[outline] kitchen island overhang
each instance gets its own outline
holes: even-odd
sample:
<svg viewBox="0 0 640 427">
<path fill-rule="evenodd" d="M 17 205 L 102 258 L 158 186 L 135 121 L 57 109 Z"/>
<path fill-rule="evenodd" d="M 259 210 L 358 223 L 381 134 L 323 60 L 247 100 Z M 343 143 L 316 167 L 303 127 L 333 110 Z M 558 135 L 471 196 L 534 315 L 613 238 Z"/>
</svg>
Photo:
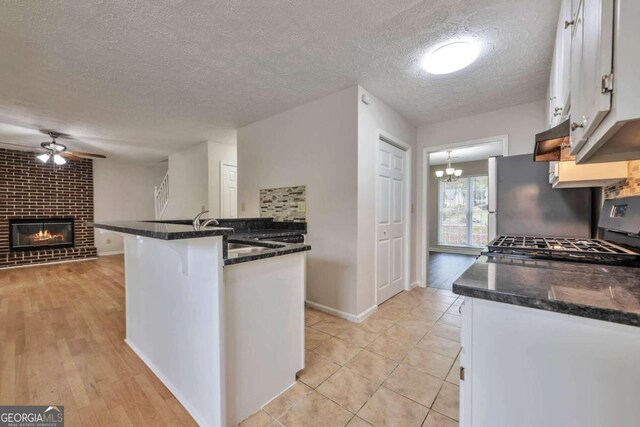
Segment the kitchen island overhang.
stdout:
<svg viewBox="0 0 640 427">
<path fill-rule="evenodd" d="M 125 246 L 126 342 L 168 388 L 200 425 L 213 426 L 235 425 L 267 403 L 295 382 L 295 374 L 304 367 L 304 296 L 306 253 L 309 245 L 294 245 L 287 251 L 270 251 L 266 257 L 247 258 L 225 268 L 226 238 L 234 229 L 219 227 L 207 227 L 197 231 L 187 225 L 144 222 L 96 222 L 94 228 L 123 234 Z M 246 378 L 252 378 L 254 385 L 249 386 Z"/>
</svg>

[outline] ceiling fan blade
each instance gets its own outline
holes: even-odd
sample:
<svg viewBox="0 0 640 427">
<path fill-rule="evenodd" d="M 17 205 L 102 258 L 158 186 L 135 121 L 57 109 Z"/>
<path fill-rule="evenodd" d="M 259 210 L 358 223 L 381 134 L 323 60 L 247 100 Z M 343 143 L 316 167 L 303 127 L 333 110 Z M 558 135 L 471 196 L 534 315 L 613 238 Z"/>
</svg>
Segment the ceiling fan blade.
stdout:
<svg viewBox="0 0 640 427">
<path fill-rule="evenodd" d="M 77 156 L 92 157 L 101 158 L 105 159 L 106 157 L 105 155 L 92 153 L 77 151 L 73 151 L 71 152 L 67 152 Z"/>
<path fill-rule="evenodd" d="M 57 155 L 59 155 L 65 158 L 72 160 L 84 160 L 84 159 L 75 155 L 71 152 L 62 152 Z"/>
</svg>

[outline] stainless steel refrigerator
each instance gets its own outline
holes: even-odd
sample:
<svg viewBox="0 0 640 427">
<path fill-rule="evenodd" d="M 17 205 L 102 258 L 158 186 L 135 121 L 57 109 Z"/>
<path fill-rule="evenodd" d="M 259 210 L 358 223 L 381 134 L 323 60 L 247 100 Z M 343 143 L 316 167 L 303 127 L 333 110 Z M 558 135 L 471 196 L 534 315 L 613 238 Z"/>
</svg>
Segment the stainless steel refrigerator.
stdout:
<svg viewBox="0 0 640 427">
<path fill-rule="evenodd" d="M 533 162 L 532 154 L 490 158 L 488 175 L 489 183 L 489 240 L 503 234 L 518 235 L 567 237 L 591 238 L 592 193 L 590 188 L 553 189 L 549 181 L 549 163 Z"/>
</svg>

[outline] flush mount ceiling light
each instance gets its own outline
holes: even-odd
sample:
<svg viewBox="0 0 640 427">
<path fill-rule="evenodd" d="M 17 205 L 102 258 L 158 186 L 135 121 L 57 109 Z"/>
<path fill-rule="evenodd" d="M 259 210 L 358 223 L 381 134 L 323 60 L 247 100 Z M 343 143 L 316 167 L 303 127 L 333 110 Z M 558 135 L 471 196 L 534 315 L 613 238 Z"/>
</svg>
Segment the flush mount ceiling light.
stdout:
<svg viewBox="0 0 640 427">
<path fill-rule="evenodd" d="M 480 48 L 477 42 L 470 40 L 459 40 L 450 42 L 433 49 L 424 56 L 421 62 L 422 67 L 429 73 L 437 75 L 451 73 L 465 68 L 476 60 L 480 52 Z"/>
</svg>

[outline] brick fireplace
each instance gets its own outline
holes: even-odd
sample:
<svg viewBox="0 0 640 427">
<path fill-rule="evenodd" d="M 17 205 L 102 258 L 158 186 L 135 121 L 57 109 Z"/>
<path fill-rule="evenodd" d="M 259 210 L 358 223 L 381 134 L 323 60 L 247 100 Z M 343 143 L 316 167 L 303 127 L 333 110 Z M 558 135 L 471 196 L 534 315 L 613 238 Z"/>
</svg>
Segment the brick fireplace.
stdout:
<svg viewBox="0 0 640 427">
<path fill-rule="evenodd" d="M 51 164 L 44 164 L 36 159 L 33 153 L 12 150 L 0 149 L 0 268 L 23 265 L 92 258 L 97 256 L 94 240 L 93 228 L 86 225 L 87 221 L 93 221 L 93 165 L 91 160 L 71 161 L 64 165 L 55 167 Z"/>
</svg>

